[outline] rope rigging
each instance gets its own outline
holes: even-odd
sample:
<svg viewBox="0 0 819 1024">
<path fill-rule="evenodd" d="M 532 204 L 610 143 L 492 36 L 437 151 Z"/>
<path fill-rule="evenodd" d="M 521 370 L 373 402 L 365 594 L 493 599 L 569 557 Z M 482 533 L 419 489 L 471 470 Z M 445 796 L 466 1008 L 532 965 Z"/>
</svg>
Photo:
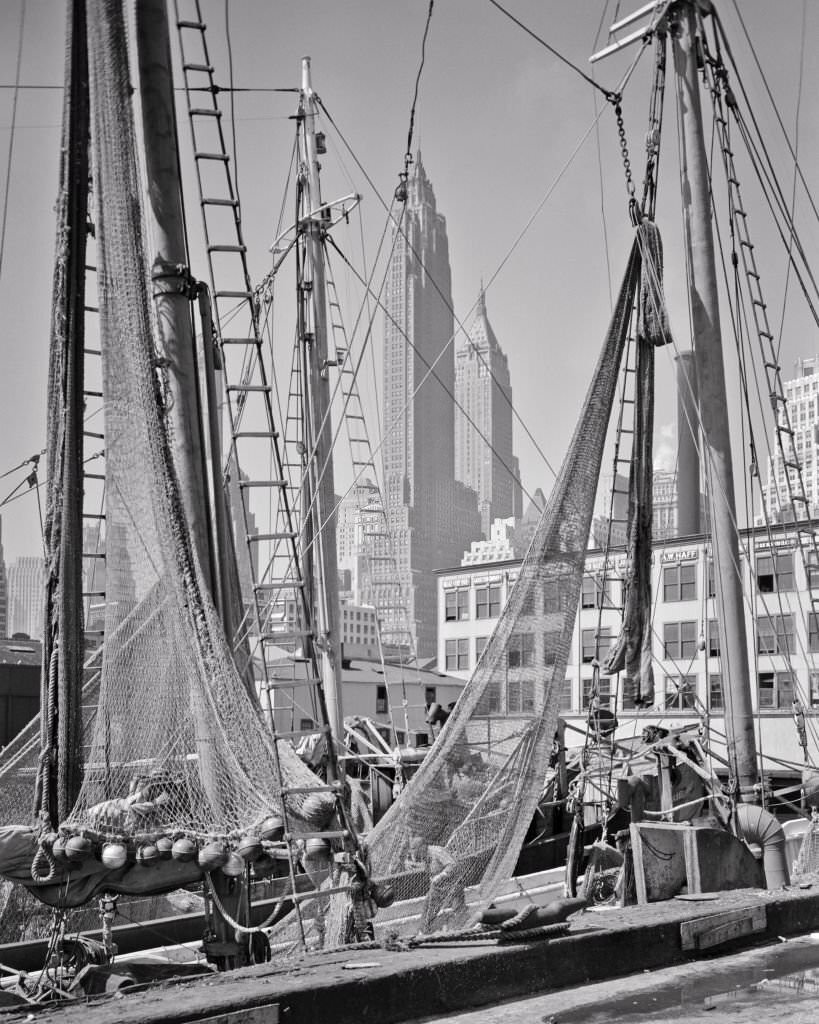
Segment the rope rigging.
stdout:
<svg viewBox="0 0 819 1024">
<path fill-rule="evenodd" d="M 434 0 L 430 0 L 422 40 L 420 61 L 416 76 L 413 97 L 410 110 L 406 147 L 404 158 L 403 170 L 399 175 L 399 184 L 396 189 L 395 198 L 401 202 L 405 202 L 407 197 L 407 189 L 410 166 L 413 160 L 412 145 L 417 105 L 421 76 L 424 68 L 426 53 L 426 46 L 434 5 Z"/>
<path fill-rule="evenodd" d="M 4 256 L 8 206 L 10 194 L 12 165 L 15 137 L 18 99 L 19 95 L 25 25 L 26 5 L 24 1 L 21 5 L 21 12 L 16 60 L 15 82 L 12 87 L 14 91 L 10 126 L 9 145 L 7 160 L 2 211 L 2 220 L 0 224 L 0 279 L 2 276 L 2 271 Z"/>
</svg>

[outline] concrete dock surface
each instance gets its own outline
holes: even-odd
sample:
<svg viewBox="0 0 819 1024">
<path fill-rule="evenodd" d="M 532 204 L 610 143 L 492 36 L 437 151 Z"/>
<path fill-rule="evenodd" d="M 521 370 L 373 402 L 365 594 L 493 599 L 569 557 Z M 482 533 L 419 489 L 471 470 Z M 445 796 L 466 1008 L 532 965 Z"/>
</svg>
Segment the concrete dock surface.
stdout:
<svg viewBox="0 0 819 1024">
<path fill-rule="evenodd" d="M 58 1024 L 185 1024 L 196 1021 L 211 1024 L 315 1024 L 390 1024 L 434 1017 L 513 999 L 649 971 L 749 945 L 819 931 L 819 881 L 819 877 L 795 887 L 774 891 L 750 889 L 675 899 L 661 904 L 587 911 L 572 916 L 570 931 L 564 937 L 499 946 L 493 941 L 452 941 L 400 951 L 377 948 L 310 954 L 281 963 L 265 964 L 199 979 L 120 993 L 92 1001 L 36 1010 L 36 1021 Z M 0 1014 L 2 1022 L 30 1019 L 31 1007 L 23 1007 Z"/>
</svg>

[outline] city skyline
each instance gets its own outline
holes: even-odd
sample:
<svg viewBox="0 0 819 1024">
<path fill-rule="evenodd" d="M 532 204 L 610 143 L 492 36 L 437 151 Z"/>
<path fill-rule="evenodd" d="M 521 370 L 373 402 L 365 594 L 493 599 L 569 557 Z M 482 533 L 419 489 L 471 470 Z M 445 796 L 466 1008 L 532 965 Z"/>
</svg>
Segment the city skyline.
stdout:
<svg viewBox="0 0 819 1024">
<path fill-rule="evenodd" d="M 482 275 L 496 328 L 503 339 L 515 383 L 516 443 L 523 481 L 530 494 L 538 485 L 548 492 L 572 428 L 610 310 L 609 283 L 617 280 L 631 237 L 614 115 L 605 106 L 596 132 L 595 93 L 572 71 L 488 5 L 456 0 L 435 8 L 416 110 L 415 136 L 435 173 L 436 192 L 448 218 L 457 329 L 469 322 Z M 385 223 L 380 197 L 390 199 L 402 164 L 426 5 L 387 5 L 358 0 L 342 5 L 308 0 L 297 9 L 249 0 L 231 11 L 233 42 L 243 57 L 233 125 L 236 131 L 245 229 L 254 282 L 266 274 L 278 200 L 276 184 L 285 174 L 292 145 L 293 96 L 260 91 L 297 84 L 299 57 L 311 53 L 316 87 L 379 195 L 353 167 L 338 134 L 325 122 L 329 150 L 321 171 L 327 197 L 362 192 L 363 239 L 373 252 Z M 4 260 L 0 294 L 8 329 L 0 391 L 0 430 L 3 472 L 44 446 L 46 361 L 54 242 L 53 205 L 57 189 L 64 13 L 47 0 L 27 0 L 15 137 L 11 135 L 13 89 L 0 94 L 0 139 L 11 158 L 6 253 L 26 252 L 26 260 Z M 743 0 L 742 17 L 759 54 L 766 82 L 755 71 L 747 40 L 729 3 L 721 13 L 738 57 L 751 70 L 745 83 L 763 129 L 783 139 L 764 87 L 770 86 L 792 139 L 799 82 L 799 4 L 778 8 L 760 0 Z M 518 0 L 515 15 L 579 66 L 602 41 L 613 11 L 559 0 Z M 688 305 L 672 270 L 679 192 L 672 167 L 663 166 L 657 219 L 665 235 L 671 326 L 684 344 Z M 41 543 L 33 493 L 4 508 L 6 550 L 13 555 L 36 553 Z M 644 59 L 624 92 L 623 117 L 637 176 L 646 115 L 642 92 L 651 71 Z M 0 12 L 0 55 L 6 67 L 15 67 L 22 5 L 9 1 Z M 782 363 L 791 364 L 809 329 L 791 301 L 786 312 Z M 757 243 L 766 281 L 773 289 L 782 283 L 787 263 L 763 232 Z M 192 273 L 205 277 L 195 189 L 189 189 Z M 631 49 L 594 67 L 600 82 L 613 88 L 634 57 Z M 818 141 L 805 131 L 798 149 L 809 182 Z M 773 153 L 785 183 L 793 176 L 783 144 Z M 339 242 L 351 254 L 361 244 L 356 222 Z M 213 38 L 213 58 L 221 76 L 226 64 L 224 40 Z M 671 374 L 659 358 L 660 395 L 671 396 Z M 819 69 L 807 62 L 804 89 L 809 96 Z M 205 17 L 216 26 L 216 6 L 205 0 Z M 183 152 L 189 143 L 180 110 Z M 797 197 L 797 216 L 807 208 L 802 194 Z M 673 156 L 673 131 L 667 131 L 668 153 Z M 372 48 L 373 32 L 388 43 Z M 817 14 L 809 8 L 808 33 Z"/>
</svg>

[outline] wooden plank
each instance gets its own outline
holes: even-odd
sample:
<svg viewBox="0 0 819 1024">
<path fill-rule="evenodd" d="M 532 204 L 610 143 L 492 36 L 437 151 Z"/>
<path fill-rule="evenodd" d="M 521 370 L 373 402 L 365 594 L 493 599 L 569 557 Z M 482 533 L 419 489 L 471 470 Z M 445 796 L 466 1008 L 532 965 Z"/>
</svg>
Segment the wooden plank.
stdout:
<svg viewBox="0 0 819 1024">
<path fill-rule="evenodd" d="M 766 906 L 757 906 L 752 908 L 729 911 L 681 923 L 680 928 L 683 951 L 700 950 L 717 946 L 745 935 L 765 931 L 767 925 Z"/>
<path fill-rule="evenodd" d="M 279 1024 L 280 1018 L 279 1003 L 255 1007 L 250 1007 L 239 1010 L 228 1012 L 205 1018 L 197 1018 L 196 1024 Z"/>
</svg>

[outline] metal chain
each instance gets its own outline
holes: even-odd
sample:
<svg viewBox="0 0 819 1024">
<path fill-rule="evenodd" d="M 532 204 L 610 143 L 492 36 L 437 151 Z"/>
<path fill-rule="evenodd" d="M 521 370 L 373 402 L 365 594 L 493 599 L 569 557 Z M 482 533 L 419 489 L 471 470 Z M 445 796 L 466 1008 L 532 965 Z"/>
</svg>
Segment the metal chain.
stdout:
<svg viewBox="0 0 819 1024">
<path fill-rule="evenodd" d="M 635 189 L 622 113 L 622 108 L 619 97 L 612 97 L 615 103 L 614 110 L 616 116 L 618 135 L 623 161 L 627 190 L 629 197 L 629 214 L 632 222 L 635 226 L 639 223 L 640 215 L 635 193 Z"/>
</svg>

